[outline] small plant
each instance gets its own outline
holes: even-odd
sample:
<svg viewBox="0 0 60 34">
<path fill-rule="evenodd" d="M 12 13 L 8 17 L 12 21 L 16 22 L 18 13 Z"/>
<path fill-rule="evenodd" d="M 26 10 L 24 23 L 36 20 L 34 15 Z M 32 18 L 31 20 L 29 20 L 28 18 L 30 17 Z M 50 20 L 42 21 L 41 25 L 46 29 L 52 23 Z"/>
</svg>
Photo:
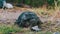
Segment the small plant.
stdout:
<svg viewBox="0 0 60 34">
<path fill-rule="evenodd" d="M 15 27 L 13 26 L 3 25 L 1 26 L 0 27 L 0 33 L 5 34 L 15 33 L 21 31 L 20 28 Z"/>
<path fill-rule="evenodd" d="M 53 33 L 48 31 L 44 34 L 51 34 Z"/>
</svg>

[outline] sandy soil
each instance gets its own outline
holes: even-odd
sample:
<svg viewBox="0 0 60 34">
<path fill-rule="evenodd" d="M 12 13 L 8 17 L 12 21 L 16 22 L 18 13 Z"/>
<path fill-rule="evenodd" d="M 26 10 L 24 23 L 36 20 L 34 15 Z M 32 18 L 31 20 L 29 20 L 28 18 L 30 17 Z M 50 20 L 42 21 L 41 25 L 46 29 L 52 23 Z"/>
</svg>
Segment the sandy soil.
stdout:
<svg viewBox="0 0 60 34">
<path fill-rule="evenodd" d="M 13 8 L 13 10 L 9 9 L 10 10 L 4 10 L 0 9 L 0 22 L 4 23 L 7 22 L 15 22 L 15 21 L 22 12 L 23 11 L 18 10 L 14 10 Z"/>
</svg>

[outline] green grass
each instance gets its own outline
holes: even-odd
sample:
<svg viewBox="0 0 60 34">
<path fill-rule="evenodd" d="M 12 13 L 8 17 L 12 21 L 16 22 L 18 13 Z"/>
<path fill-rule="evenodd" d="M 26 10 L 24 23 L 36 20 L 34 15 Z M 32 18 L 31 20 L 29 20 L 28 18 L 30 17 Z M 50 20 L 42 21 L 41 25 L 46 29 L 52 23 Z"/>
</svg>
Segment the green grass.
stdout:
<svg viewBox="0 0 60 34">
<path fill-rule="evenodd" d="M 0 26 L 0 33 L 3 34 L 15 33 L 21 31 L 22 28 L 17 28 L 19 27 L 8 25 L 3 25 L 5 24 L 1 25 Z"/>
<path fill-rule="evenodd" d="M 49 32 L 40 31 L 38 32 L 26 32 L 23 34 L 52 34 L 54 33 L 47 31 Z"/>
<path fill-rule="evenodd" d="M 23 29 L 16 26 L 12 25 L 0 24 L 0 34 L 8 34 L 13 33 L 14 34 L 18 33 L 29 34 L 51 34 L 51 32 L 45 32 L 47 31 L 43 32 L 44 31 L 34 32 L 32 31 L 27 29 L 27 30 L 23 28 Z"/>
</svg>

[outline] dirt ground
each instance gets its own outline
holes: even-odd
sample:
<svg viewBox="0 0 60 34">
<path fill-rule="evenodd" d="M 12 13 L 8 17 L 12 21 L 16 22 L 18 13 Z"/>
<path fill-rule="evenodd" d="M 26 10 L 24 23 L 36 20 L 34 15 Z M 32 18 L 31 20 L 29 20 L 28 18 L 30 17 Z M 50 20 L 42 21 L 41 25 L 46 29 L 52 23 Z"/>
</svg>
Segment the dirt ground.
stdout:
<svg viewBox="0 0 60 34">
<path fill-rule="evenodd" d="M 6 23 L 11 24 L 9 23 L 14 23 L 21 13 L 27 10 L 33 11 L 33 10 L 29 8 L 30 9 L 24 8 L 17 8 L 19 9 L 15 8 L 17 9 L 6 9 L 4 10 L 0 9 L 0 23 Z M 44 30 L 55 31 L 54 29 L 58 27 L 59 29 L 60 23 L 60 16 L 59 18 L 60 14 L 59 12 L 54 15 L 49 17 L 48 18 L 40 15 L 39 16 L 42 22 L 44 22 L 42 29 Z"/>
</svg>

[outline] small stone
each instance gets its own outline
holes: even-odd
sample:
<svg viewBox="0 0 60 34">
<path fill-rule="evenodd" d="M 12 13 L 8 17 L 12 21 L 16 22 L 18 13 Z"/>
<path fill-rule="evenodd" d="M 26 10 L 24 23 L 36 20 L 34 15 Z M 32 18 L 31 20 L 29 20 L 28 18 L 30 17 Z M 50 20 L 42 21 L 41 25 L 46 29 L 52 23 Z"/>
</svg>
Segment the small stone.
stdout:
<svg viewBox="0 0 60 34">
<path fill-rule="evenodd" d="M 55 32 L 52 34 L 60 34 L 60 32 Z"/>
<path fill-rule="evenodd" d="M 34 26 L 33 28 L 32 26 L 32 30 L 36 31 L 40 31 L 41 29 L 37 27 L 39 26 Z"/>
</svg>

